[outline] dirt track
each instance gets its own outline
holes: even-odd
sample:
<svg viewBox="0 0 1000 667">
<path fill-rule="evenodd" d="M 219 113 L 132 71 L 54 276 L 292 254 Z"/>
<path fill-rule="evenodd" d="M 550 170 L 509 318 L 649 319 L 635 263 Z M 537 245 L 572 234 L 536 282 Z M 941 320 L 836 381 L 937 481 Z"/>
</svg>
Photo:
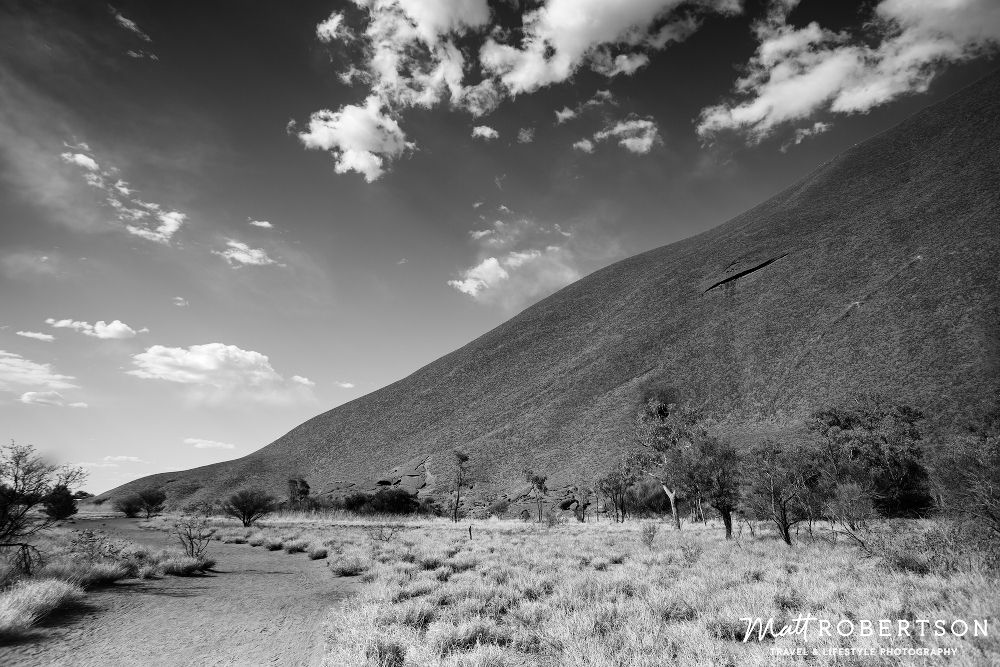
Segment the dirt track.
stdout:
<svg viewBox="0 0 1000 667">
<path fill-rule="evenodd" d="M 208 555 L 218 560 L 215 572 L 195 577 L 167 577 L 157 580 L 124 582 L 88 593 L 85 607 L 49 620 L 33 637 L 16 645 L 0 647 L 0 665 L 100 665 L 104 666 L 193 665 L 319 665 L 323 650 L 321 626 L 327 610 L 350 593 L 351 581 L 332 577 L 324 560 L 310 561 L 305 555 L 213 542 Z M 138 529 L 137 520 L 119 519 L 78 520 L 75 529 L 92 528 L 158 548 L 176 546 L 165 532 Z"/>
</svg>

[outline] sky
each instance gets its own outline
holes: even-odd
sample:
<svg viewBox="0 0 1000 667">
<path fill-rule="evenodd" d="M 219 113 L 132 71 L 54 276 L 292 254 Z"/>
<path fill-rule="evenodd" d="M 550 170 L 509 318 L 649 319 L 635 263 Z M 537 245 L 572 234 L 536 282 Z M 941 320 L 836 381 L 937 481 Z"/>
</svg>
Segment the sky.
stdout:
<svg viewBox="0 0 1000 667">
<path fill-rule="evenodd" d="M 86 489 L 97 493 L 147 474 L 208 464 L 250 454 L 310 417 L 395 381 L 479 336 L 533 303 L 602 266 L 714 227 L 790 185 L 840 152 L 990 73 L 1000 41 L 1000 4 L 992 0 L 870 0 L 865 2 L 680 0 L 441 0 L 81 2 L 3 1 L 0 10 L 0 437 L 32 445 L 54 460 L 87 468 Z"/>
</svg>

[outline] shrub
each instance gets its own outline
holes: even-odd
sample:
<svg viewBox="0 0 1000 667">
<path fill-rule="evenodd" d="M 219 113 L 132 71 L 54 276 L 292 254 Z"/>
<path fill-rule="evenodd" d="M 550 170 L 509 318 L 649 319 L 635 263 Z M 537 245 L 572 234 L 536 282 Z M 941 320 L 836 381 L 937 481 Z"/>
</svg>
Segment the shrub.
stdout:
<svg viewBox="0 0 1000 667">
<path fill-rule="evenodd" d="M 209 569 L 215 565 L 215 561 L 210 559 L 201 559 L 188 556 L 177 556 L 164 560 L 160 564 L 164 574 L 179 576 L 190 576 L 198 572 L 202 572 Z"/>
<path fill-rule="evenodd" d="M 249 489 L 236 492 L 225 500 L 221 508 L 224 515 L 233 517 L 241 521 L 244 527 L 250 527 L 257 521 L 272 512 L 275 505 L 275 499 L 269 494 L 259 489 Z"/>
<path fill-rule="evenodd" d="M 158 565 L 148 564 L 140 567 L 137 574 L 137 577 L 144 580 L 152 579 L 156 578 L 162 574 L 162 570 Z"/>
<path fill-rule="evenodd" d="M 53 520 L 64 520 L 77 513 L 76 499 L 66 485 L 59 484 L 52 489 L 43 502 L 43 508 L 46 515 Z"/>
<path fill-rule="evenodd" d="M 309 547 L 309 541 L 302 539 L 295 539 L 283 543 L 283 547 L 286 552 L 291 554 L 292 553 L 305 552 Z"/>
<path fill-rule="evenodd" d="M 273 551 L 281 550 L 283 545 L 281 539 L 275 538 L 265 538 L 263 542 L 263 546 L 268 550 Z"/>
<path fill-rule="evenodd" d="M 145 489 L 138 492 L 136 496 L 141 504 L 141 508 L 147 519 L 151 518 L 155 515 L 163 511 L 167 495 L 162 489 Z"/>
<path fill-rule="evenodd" d="M 48 563 L 40 571 L 40 576 L 63 581 L 86 588 L 107 585 L 128 577 L 130 573 L 129 569 L 124 563 L 104 562 L 86 562 L 67 560 Z"/>
<path fill-rule="evenodd" d="M 659 527 L 655 523 L 649 522 L 642 524 L 640 540 L 643 545 L 649 549 L 652 550 Z"/>
<path fill-rule="evenodd" d="M 262 532 L 258 532 L 252 535 L 247 539 L 247 543 L 252 547 L 263 546 L 267 540 L 266 536 Z"/>
<path fill-rule="evenodd" d="M 206 517 L 182 517 L 172 524 L 171 532 L 180 540 L 186 556 L 200 560 L 205 553 L 216 530 L 210 527 Z"/>
<path fill-rule="evenodd" d="M 84 596 L 84 592 L 78 585 L 53 579 L 38 579 L 19 583 L 0 594 L 0 638 L 13 638 L 25 632 L 43 617 L 60 608 L 80 601 Z"/>
<path fill-rule="evenodd" d="M 308 549 L 308 557 L 312 560 L 317 560 L 326 558 L 328 553 L 326 547 L 313 545 Z"/>
<path fill-rule="evenodd" d="M 133 518 L 137 517 L 142 510 L 142 502 L 136 495 L 130 495 L 115 499 L 112 504 L 114 510 L 123 513 L 126 517 Z"/>
<path fill-rule="evenodd" d="M 367 570 L 370 565 L 370 561 L 362 556 L 354 554 L 345 555 L 330 564 L 331 571 L 337 576 L 355 576 L 361 574 Z"/>
</svg>

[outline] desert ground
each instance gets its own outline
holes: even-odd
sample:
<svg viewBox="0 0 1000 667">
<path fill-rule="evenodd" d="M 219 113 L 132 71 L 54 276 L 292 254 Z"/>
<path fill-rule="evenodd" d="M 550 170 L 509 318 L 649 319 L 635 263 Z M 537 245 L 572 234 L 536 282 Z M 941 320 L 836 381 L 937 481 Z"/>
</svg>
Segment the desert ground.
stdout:
<svg viewBox="0 0 1000 667">
<path fill-rule="evenodd" d="M 334 578 L 321 561 L 284 557 L 284 553 L 214 542 L 209 553 L 219 562 L 211 571 L 199 576 L 124 580 L 89 592 L 82 605 L 50 618 L 32 634 L 10 645 L 0 646 L 0 665 L 317 665 L 322 663 L 323 649 L 321 627 L 325 614 L 355 588 L 350 578 Z M 92 529 L 156 548 L 177 548 L 176 540 L 166 531 L 140 529 L 136 518 L 79 519 L 66 527 L 78 530 Z"/>
</svg>

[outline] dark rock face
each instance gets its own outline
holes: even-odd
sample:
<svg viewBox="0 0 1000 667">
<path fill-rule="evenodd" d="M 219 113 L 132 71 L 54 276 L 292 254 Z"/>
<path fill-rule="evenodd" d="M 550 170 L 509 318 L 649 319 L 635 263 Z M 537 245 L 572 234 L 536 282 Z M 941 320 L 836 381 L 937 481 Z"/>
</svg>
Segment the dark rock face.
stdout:
<svg viewBox="0 0 1000 667">
<path fill-rule="evenodd" d="M 938 417 L 959 417 L 982 409 L 1000 394 L 1000 75 L 995 74 L 883 134 L 855 146 L 771 199 L 707 233 L 621 261 L 586 277 L 529 308 L 492 331 L 393 384 L 309 420 L 257 452 L 234 461 L 138 480 L 108 493 L 105 497 L 160 484 L 178 501 L 212 498 L 238 487 L 259 486 L 279 495 L 287 478 L 299 475 L 324 492 L 397 486 L 443 496 L 452 490 L 451 450 L 458 448 L 470 455 L 475 483 L 467 497 L 470 509 L 503 495 L 516 500 L 525 467 L 546 473 L 552 489 L 591 483 L 630 440 L 633 413 L 644 392 L 653 387 L 696 401 L 727 422 L 735 439 L 752 438 L 754 428 L 779 428 L 861 392 L 875 392 Z"/>
</svg>

